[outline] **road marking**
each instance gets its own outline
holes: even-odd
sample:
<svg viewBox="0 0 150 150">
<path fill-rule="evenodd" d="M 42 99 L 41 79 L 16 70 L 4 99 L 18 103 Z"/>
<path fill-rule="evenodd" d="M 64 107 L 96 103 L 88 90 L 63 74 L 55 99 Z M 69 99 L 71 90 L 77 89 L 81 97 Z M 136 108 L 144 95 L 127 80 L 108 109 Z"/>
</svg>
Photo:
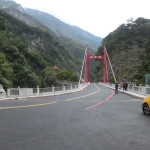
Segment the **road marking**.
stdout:
<svg viewBox="0 0 150 150">
<path fill-rule="evenodd" d="M 103 102 L 99 102 L 99 103 L 93 105 L 86 108 L 87 111 L 89 109 L 97 106 L 103 104 Z M 112 92 L 110 96 L 105 99 L 105 101 L 109 100 L 114 94 L 114 93 L 113 89 Z"/>
<path fill-rule="evenodd" d="M 43 106 L 52 104 L 56 104 L 58 102 L 52 102 L 48 103 L 38 104 L 31 105 L 17 106 L 4 107 L 0 107 L 1 111 L 3 109 L 8 109 L 21 108 L 27 108 L 32 107 Z"/>
<path fill-rule="evenodd" d="M 87 110 L 93 107 L 95 107 L 102 104 L 104 102 L 100 102 L 96 104 L 88 107 L 85 109 Z"/>
<path fill-rule="evenodd" d="M 69 99 L 68 99 L 64 101 L 68 101 L 66 102 L 74 100 L 81 98 L 90 96 L 95 94 L 99 92 L 100 91 L 99 87 L 95 84 L 94 84 L 98 90 L 96 92 L 86 95 L 82 96 Z"/>
<path fill-rule="evenodd" d="M 0 106 L 0 110 L 6 109 L 10 109 L 21 108 L 27 108 L 32 107 L 43 106 L 53 104 L 59 103 L 57 102 L 51 102 L 49 103 L 35 104 L 31 105 L 17 106 L 1 107 Z M 70 101 L 84 97 L 90 96 L 99 92 L 100 90 L 98 86 L 95 85 L 97 84 L 93 84 L 97 87 L 98 90 L 96 92 L 86 95 L 74 98 L 65 100 L 66 101 Z M 59 101 L 59 100 L 58 99 L 58 101 Z"/>
<path fill-rule="evenodd" d="M 114 90 L 113 89 L 111 95 L 107 98 L 104 100 L 106 101 L 110 99 L 114 94 Z"/>
</svg>

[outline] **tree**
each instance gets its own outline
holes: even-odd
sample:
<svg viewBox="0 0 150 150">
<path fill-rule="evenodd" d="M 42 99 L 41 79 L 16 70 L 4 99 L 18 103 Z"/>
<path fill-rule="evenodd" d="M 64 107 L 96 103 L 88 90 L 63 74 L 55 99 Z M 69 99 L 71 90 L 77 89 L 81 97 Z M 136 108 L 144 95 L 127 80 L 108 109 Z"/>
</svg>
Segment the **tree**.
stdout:
<svg viewBox="0 0 150 150">
<path fill-rule="evenodd" d="M 5 57 L 5 54 L 1 53 L 0 54 L 0 82 L 3 86 L 5 89 L 9 87 L 12 87 L 12 80 L 11 79 L 13 75 L 13 69 L 12 68 L 7 61 Z"/>
<path fill-rule="evenodd" d="M 137 18 L 134 22 L 134 24 L 138 26 L 142 24 L 145 24 L 150 22 L 150 19 L 146 19 L 142 17 Z"/>
<path fill-rule="evenodd" d="M 130 24 L 128 23 L 132 24 L 133 22 L 133 18 L 131 17 L 127 19 L 127 23 Z"/>
<path fill-rule="evenodd" d="M 5 19 L 4 18 L 0 16 L 0 31 L 2 31 L 6 30 L 6 26 Z"/>
<path fill-rule="evenodd" d="M 64 70 L 60 71 L 57 75 L 58 79 L 61 80 L 66 80 L 74 82 L 77 82 L 78 80 L 78 78 L 77 73 L 76 75 L 73 71 L 69 70 Z"/>
</svg>

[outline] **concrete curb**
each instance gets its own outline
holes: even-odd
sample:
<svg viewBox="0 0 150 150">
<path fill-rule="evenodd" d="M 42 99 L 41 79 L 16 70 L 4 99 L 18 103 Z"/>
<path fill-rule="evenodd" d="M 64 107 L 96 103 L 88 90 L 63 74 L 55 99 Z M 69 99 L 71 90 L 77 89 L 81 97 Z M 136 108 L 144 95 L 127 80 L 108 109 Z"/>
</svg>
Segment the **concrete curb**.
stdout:
<svg viewBox="0 0 150 150">
<path fill-rule="evenodd" d="M 126 94 L 133 97 L 143 100 L 146 96 L 137 94 L 136 93 L 128 92 L 129 91 L 125 92 L 127 91 L 117 90 L 121 93 Z M 108 88 L 115 90 L 115 88 L 101 84 L 102 85 Z"/>
<path fill-rule="evenodd" d="M 145 96 L 136 94 L 134 93 L 121 91 L 121 93 L 123 93 L 133 97 L 138 98 L 142 100 L 144 97 L 145 99 Z"/>
</svg>

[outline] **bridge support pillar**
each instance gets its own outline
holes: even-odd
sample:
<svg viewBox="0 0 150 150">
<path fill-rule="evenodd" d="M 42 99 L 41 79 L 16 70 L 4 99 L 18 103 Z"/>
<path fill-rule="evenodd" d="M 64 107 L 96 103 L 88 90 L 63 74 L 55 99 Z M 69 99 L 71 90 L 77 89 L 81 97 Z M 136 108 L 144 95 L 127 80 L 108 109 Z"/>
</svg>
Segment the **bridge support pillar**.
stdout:
<svg viewBox="0 0 150 150">
<path fill-rule="evenodd" d="M 106 73 L 107 75 L 106 70 L 107 70 L 106 65 L 106 48 L 104 45 L 104 54 L 101 56 L 94 56 L 88 55 L 88 47 L 86 44 L 85 57 L 85 69 L 84 82 L 89 82 L 88 75 L 88 60 L 91 59 L 99 59 L 103 60 L 103 82 L 106 83 L 107 82 L 106 79 L 107 81 L 106 77 L 107 77 Z"/>
</svg>

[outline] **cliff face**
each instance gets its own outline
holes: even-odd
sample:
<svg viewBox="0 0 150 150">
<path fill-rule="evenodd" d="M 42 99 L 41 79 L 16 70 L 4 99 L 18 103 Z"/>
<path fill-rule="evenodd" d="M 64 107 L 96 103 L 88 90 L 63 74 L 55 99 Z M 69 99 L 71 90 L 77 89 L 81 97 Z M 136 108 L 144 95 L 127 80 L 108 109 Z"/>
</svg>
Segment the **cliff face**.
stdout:
<svg viewBox="0 0 150 150">
<path fill-rule="evenodd" d="M 48 28 L 34 18 L 27 14 L 25 10 L 21 5 L 16 3 L 16 2 L 9 0 L 0 0 L 0 8 L 4 10 L 8 13 L 12 15 L 21 21 L 25 22 L 26 23 L 31 26 L 36 27 L 37 27 L 41 28 L 45 30 L 49 30 L 50 31 Z"/>
<path fill-rule="evenodd" d="M 12 0 L 0 0 L 0 8 L 4 9 L 13 8 L 20 11 L 20 12 L 25 13 L 26 13 L 24 9 L 21 5 L 16 3 Z"/>
<path fill-rule="evenodd" d="M 98 46 L 100 46 L 102 40 L 103 39 L 90 33 L 76 26 L 69 25 L 65 23 L 51 15 L 47 13 L 41 12 L 40 11 L 27 8 L 25 9 L 28 14 L 35 18 L 46 26 L 50 29 L 55 33 L 59 35 L 67 37 L 75 41 L 85 45 L 88 44 L 92 49 L 97 50 Z"/>
<path fill-rule="evenodd" d="M 55 33 L 56 35 L 61 36 L 67 37 L 81 44 L 86 45 L 87 45 L 94 50 L 97 50 L 98 46 L 100 46 L 102 41 L 102 38 L 94 35 L 76 26 L 69 25 L 65 23 L 53 16 L 47 13 L 41 12 L 37 10 L 26 8 L 24 9 L 21 5 L 14 2 L 15 1 L 0 0 L 0 8 L 5 10 L 7 12 L 18 18 L 20 20 L 28 24 L 29 25 L 36 27 L 38 27 L 44 30 L 49 30 Z"/>
</svg>

